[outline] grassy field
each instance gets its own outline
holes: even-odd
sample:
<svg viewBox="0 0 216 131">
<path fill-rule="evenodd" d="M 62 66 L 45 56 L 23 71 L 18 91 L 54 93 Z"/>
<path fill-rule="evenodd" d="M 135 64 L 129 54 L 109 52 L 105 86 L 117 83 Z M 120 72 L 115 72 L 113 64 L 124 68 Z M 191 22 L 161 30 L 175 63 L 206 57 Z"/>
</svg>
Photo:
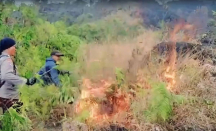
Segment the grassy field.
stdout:
<svg viewBox="0 0 216 131">
<path fill-rule="evenodd" d="M 17 113 L 12 107 L 7 114 L 1 116 L 3 131 L 68 131 L 107 130 L 116 127 L 126 130 L 148 131 L 150 130 L 161 131 L 172 130 L 189 131 L 216 130 L 216 97 L 215 78 L 211 74 L 216 67 L 200 65 L 199 61 L 187 56 L 178 59 L 174 58 L 174 70 L 170 71 L 176 75 L 171 79 L 176 82 L 171 86 L 174 91 L 166 89 L 171 81 L 167 80 L 164 74 L 169 66 L 163 63 L 167 58 L 156 53 L 151 53 L 150 57 L 147 57 L 155 45 L 164 41 L 168 41 L 171 37 L 178 41 L 194 42 L 196 45 L 199 38 L 184 39 L 182 32 L 170 35 L 169 31 L 174 29 L 168 28 L 165 23 L 161 22 L 161 29 L 147 29 L 142 24 L 142 19 L 137 16 L 131 16 L 130 12 L 120 11 L 93 22 L 81 22 L 68 26 L 62 21 L 51 23 L 42 18 L 38 12 L 37 8 L 25 6 L 17 7 L 10 5 L 0 7 L 2 10 L 0 17 L 0 33 L 1 37 L 13 37 L 17 42 L 18 46 L 16 63 L 18 67 L 20 74 L 28 78 L 34 76 L 37 71 L 44 65 L 45 58 L 49 56 L 51 50 L 56 49 L 63 52 L 67 55 L 61 62 L 59 68 L 68 70 L 74 73 L 69 77 L 65 76 L 61 76 L 63 87 L 59 89 L 53 86 L 43 87 L 39 84 L 29 87 L 26 86 L 18 88 L 21 94 L 20 101 L 24 103 L 20 109 L 22 113 Z M 20 18 L 13 18 L 15 12 L 21 13 Z M 77 20 L 83 19 L 83 16 Z M 211 58 L 208 63 L 211 63 Z"/>
</svg>

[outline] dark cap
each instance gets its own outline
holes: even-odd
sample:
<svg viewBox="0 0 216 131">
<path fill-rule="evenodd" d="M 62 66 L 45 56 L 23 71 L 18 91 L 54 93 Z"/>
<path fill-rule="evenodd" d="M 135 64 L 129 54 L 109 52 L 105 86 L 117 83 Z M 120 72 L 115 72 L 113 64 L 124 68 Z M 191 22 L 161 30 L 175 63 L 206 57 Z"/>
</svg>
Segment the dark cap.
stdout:
<svg viewBox="0 0 216 131">
<path fill-rule="evenodd" d="M 0 53 L 1 53 L 5 50 L 15 45 L 16 44 L 15 40 L 14 40 L 10 38 L 5 38 L 1 40 L 0 43 Z"/>
<path fill-rule="evenodd" d="M 63 56 L 65 55 L 58 51 L 53 51 L 52 53 L 51 51 L 51 56 L 55 55 L 56 56 Z"/>
</svg>

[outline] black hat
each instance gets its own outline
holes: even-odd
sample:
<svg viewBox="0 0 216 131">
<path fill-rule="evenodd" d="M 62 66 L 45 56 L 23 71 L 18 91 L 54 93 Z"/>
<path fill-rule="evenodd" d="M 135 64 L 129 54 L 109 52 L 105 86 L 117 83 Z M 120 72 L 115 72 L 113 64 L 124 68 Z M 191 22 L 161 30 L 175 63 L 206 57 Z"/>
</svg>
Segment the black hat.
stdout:
<svg viewBox="0 0 216 131">
<path fill-rule="evenodd" d="M 53 51 L 52 53 L 51 51 L 51 56 L 55 55 L 56 56 L 63 56 L 65 55 L 58 51 Z"/>
<path fill-rule="evenodd" d="M 10 38 L 5 38 L 1 40 L 0 43 L 0 53 L 1 53 L 5 50 L 15 45 L 16 44 L 15 40 L 14 40 Z"/>
</svg>

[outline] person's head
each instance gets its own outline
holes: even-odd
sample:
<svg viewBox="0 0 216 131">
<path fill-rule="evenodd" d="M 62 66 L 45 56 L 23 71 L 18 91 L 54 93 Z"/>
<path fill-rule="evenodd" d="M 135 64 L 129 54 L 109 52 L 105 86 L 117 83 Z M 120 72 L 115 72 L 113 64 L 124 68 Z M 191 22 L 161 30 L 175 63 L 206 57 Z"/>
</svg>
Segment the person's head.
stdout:
<svg viewBox="0 0 216 131">
<path fill-rule="evenodd" d="M 2 55 L 2 52 L 6 52 L 7 54 L 11 56 L 15 56 L 16 55 L 16 51 L 15 44 L 16 44 L 15 40 L 14 40 L 10 38 L 5 38 L 1 40 L 0 43 L 0 52 Z"/>
<path fill-rule="evenodd" d="M 56 62 L 60 60 L 62 56 L 63 56 L 65 55 L 58 51 L 53 51 L 51 54 L 51 56 Z"/>
</svg>

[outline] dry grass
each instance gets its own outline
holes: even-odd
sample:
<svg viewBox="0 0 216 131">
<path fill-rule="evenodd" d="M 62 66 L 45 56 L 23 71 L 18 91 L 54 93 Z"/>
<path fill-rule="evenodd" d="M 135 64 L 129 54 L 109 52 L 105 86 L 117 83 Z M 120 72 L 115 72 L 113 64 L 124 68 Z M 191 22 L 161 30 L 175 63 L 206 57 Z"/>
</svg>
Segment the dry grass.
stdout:
<svg viewBox="0 0 216 131">
<path fill-rule="evenodd" d="M 194 131 L 209 130 L 216 130 L 216 112 L 215 114 L 216 106 L 216 90 L 215 86 L 216 82 L 214 78 L 210 76 L 206 76 L 202 66 L 199 65 L 199 62 L 194 60 L 190 58 L 185 57 L 184 59 L 179 59 L 177 65 L 177 84 L 176 88 L 178 88 L 179 93 L 183 96 L 188 100 L 183 104 L 179 105 L 175 105 L 173 109 L 173 115 L 169 121 L 161 123 L 150 123 L 146 122 L 145 116 L 143 115 L 143 111 L 147 108 L 149 96 L 149 90 L 147 89 L 139 91 L 137 95 L 139 96 L 134 101 L 131 107 L 132 107 L 134 114 L 138 124 L 138 130 L 143 131 L 156 130 L 160 131 L 169 130 L 173 130 L 186 131 L 190 130 Z M 162 65 L 152 63 L 155 61 L 151 61 L 149 62 L 155 66 L 151 66 L 151 70 L 155 73 L 153 73 L 146 67 L 142 70 L 143 75 L 142 79 L 149 78 L 153 78 L 158 79 L 161 77 L 158 77 L 160 73 L 159 70 Z"/>
<path fill-rule="evenodd" d="M 185 62 L 182 62 L 179 67 L 179 82 L 178 84 L 179 92 L 190 100 L 189 102 L 183 105 L 175 107 L 174 112 L 175 115 L 172 119 L 173 122 L 170 125 L 171 129 L 176 130 L 209 130 L 215 130 L 216 128 L 216 115 L 215 111 L 216 107 L 216 95 L 216 91 L 214 78 L 211 76 L 205 76 L 205 73 L 203 69 L 203 66 L 199 66 L 198 62 L 190 59 L 186 59 Z M 182 66 L 184 66 L 184 70 L 180 72 L 181 65 Z"/>
<path fill-rule="evenodd" d="M 173 108 L 173 114 L 171 118 L 167 122 L 157 123 L 151 123 L 147 122 L 143 113 L 148 107 L 148 103 L 150 95 L 149 92 L 151 87 L 147 84 L 149 79 L 162 81 L 160 74 L 164 67 L 164 66 L 158 63 L 157 60 L 160 57 L 155 57 L 150 61 L 149 66 L 145 66 L 141 69 L 136 77 L 137 82 L 133 84 L 137 84 L 140 88 L 136 90 L 136 97 L 133 101 L 131 107 L 133 110 L 133 118 L 132 120 L 134 128 L 138 131 L 160 131 L 173 130 L 186 131 L 190 130 L 194 131 L 209 130 L 215 130 L 216 120 L 216 97 L 216 93 L 215 82 L 212 77 L 205 76 L 204 71 L 202 66 L 200 66 L 199 62 L 187 57 L 180 59 L 177 63 L 176 67 L 177 78 L 176 76 L 177 83 L 176 87 L 181 95 L 185 97 L 188 101 L 180 105 L 175 105 Z M 127 69 L 121 62 L 127 61 L 129 59 L 123 59 L 119 62 L 119 66 L 125 67 Z M 78 124 L 80 129 L 85 128 L 86 131 L 86 125 Z M 68 131 L 73 127 L 74 128 L 73 124 L 69 124 Z M 111 65 L 113 64 L 113 70 L 117 62 L 113 61 Z M 117 50 L 118 45 L 110 47 Z M 110 57 L 107 59 L 115 59 L 115 57 Z M 99 70 L 102 72 L 105 70 Z M 114 72 L 111 69 L 110 72 Z M 98 76 L 99 79 L 102 76 Z M 126 56 L 125 54 L 121 56 Z M 108 67 L 104 69 L 109 69 Z M 108 71 L 104 73 L 109 73 Z M 144 91 L 142 88 L 145 88 Z M 127 48 L 128 50 L 131 48 Z M 105 74 L 108 75 L 112 74 Z M 64 130 L 67 131 L 67 129 Z"/>
<path fill-rule="evenodd" d="M 148 108 L 148 103 L 150 95 L 149 92 L 151 87 L 148 82 L 149 78 L 151 80 L 161 81 L 163 80 L 161 75 L 164 69 L 164 65 L 158 62 L 159 58 L 163 60 L 163 57 L 158 55 L 152 56 L 150 60 L 146 63 L 145 55 L 149 53 L 153 46 L 157 44 L 160 40 L 158 36 L 155 32 L 150 31 L 146 34 L 142 34 L 145 35 L 139 39 L 127 43 L 115 42 L 117 43 L 85 45 L 84 60 L 85 65 L 84 68 L 85 72 L 83 72 L 85 77 L 96 80 L 110 78 L 108 77 L 115 78 L 115 68 L 121 68 L 125 71 L 128 78 L 134 78 L 135 80 L 132 84 L 136 85 L 142 88 L 136 89 L 136 97 L 131 104 L 131 108 L 133 112 L 133 117 L 132 121 L 135 130 L 140 131 L 160 131 L 173 130 L 186 131 L 190 130 L 194 131 L 209 130 L 215 130 L 216 120 L 216 90 L 215 86 L 216 82 L 213 77 L 205 75 L 202 64 L 200 66 L 200 62 L 186 56 L 177 60 L 176 67 L 176 79 L 177 83 L 176 88 L 180 95 L 184 96 L 188 101 L 180 105 L 174 105 L 172 117 L 166 122 L 155 123 L 151 123 L 147 122 L 143 111 Z M 133 64 L 129 65 L 129 60 Z M 151 37 L 147 37 L 150 33 Z M 148 38 L 144 40 L 142 38 Z M 86 129 L 86 125 L 83 125 Z"/>
<path fill-rule="evenodd" d="M 163 81 L 162 74 L 165 68 L 163 63 L 159 63 L 159 59 L 164 59 L 164 57 L 153 54 L 148 61 L 146 57 L 155 45 L 161 42 L 161 32 L 157 32 L 150 30 L 146 30 L 143 34 L 132 40 L 112 42 L 108 41 L 101 43 L 95 43 L 82 47 L 83 53 L 79 62 L 80 62 L 84 65 L 81 71 L 83 77 L 93 80 L 110 79 L 108 78 L 115 79 L 115 68 L 121 68 L 125 73 L 127 78 L 127 82 L 132 82 L 132 84 L 142 88 L 136 89 L 136 97 L 131 104 L 131 108 L 133 112 L 133 120 L 131 120 L 134 126 L 137 131 L 153 131 L 178 130 L 185 131 L 190 130 L 194 131 L 205 130 L 215 130 L 216 120 L 216 90 L 215 86 L 216 82 L 212 77 L 205 76 L 203 68 L 200 64 L 200 62 L 186 56 L 177 60 L 176 67 L 176 78 L 177 84 L 175 88 L 178 90 L 179 94 L 185 97 L 188 101 L 180 105 L 174 105 L 172 117 L 166 122 L 151 123 L 147 122 L 143 112 L 148 108 L 149 94 L 151 86 L 149 85 L 148 80 Z M 79 127 L 87 129 L 86 125 L 78 123 Z M 65 130 L 69 130 L 74 127 L 70 123 Z M 177 38 L 181 38 L 181 32 Z"/>
<path fill-rule="evenodd" d="M 111 78 L 115 78 L 115 70 L 116 68 L 120 68 L 124 70 L 128 70 L 130 68 L 131 72 L 136 72 L 136 71 L 140 66 L 143 61 L 143 56 L 147 54 L 160 40 L 158 33 L 159 32 L 147 31 L 142 35 L 140 36 L 136 39 L 125 42 L 120 41 L 109 43 L 106 42 L 98 44 L 94 44 L 86 45 L 84 48 L 83 56 L 82 60 L 83 60 L 85 66 L 83 70 L 85 71 L 84 74 L 85 77 L 95 79 L 103 79 L 111 77 Z"/>
</svg>

